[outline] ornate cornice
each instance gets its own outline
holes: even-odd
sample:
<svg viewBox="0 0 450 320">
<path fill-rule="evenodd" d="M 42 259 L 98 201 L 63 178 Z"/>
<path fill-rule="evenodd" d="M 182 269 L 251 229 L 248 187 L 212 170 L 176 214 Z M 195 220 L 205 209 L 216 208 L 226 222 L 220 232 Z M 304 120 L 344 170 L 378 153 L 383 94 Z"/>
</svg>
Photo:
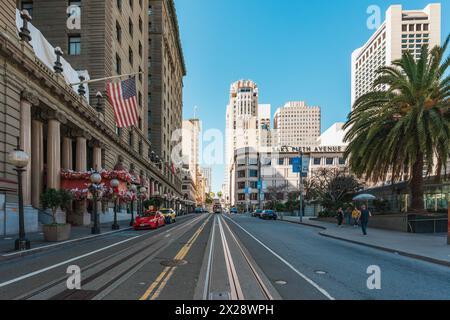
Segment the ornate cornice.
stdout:
<svg viewBox="0 0 450 320">
<path fill-rule="evenodd" d="M 39 98 L 36 92 L 33 91 L 28 89 L 24 89 L 21 93 L 21 99 L 22 99 L 28 102 L 33 106 L 35 106 L 39 105 Z"/>
</svg>

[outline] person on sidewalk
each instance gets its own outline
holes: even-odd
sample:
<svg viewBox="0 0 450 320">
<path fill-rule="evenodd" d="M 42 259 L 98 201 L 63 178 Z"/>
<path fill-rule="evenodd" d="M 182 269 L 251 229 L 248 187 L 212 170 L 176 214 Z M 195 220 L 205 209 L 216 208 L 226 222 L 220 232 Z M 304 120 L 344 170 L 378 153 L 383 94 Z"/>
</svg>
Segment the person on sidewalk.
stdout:
<svg viewBox="0 0 450 320">
<path fill-rule="evenodd" d="M 353 225 L 355 228 L 358 227 L 359 223 L 359 218 L 360 220 L 361 212 L 356 208 L 358 207 L 354 207 L 351 215 L 352 217 Z"/>
<path fill-rule="evenodd" d="M 342 207 L 339 207 L 337 214 L 337 216 L 338 226 L 341 227 L 344 219 L 344 213 Z"/>
<path fill-rule="evenodd" d="M 361 227 L 364 235 L 367 235 L 367 230 L 369 219 L 372 215 L 368 208 L 364 205 L 361 208 L 361 215 L 360 219 L 361 223 Z"/>
<path fill-rule="evenodd" d="M 352 221 L 352 208 L 349 206 L 348 206 L 345 211 L 344 215 L 345 221 L 345 225 L 346 223 L 349 227 L 351 225 Z"/>
</svg>

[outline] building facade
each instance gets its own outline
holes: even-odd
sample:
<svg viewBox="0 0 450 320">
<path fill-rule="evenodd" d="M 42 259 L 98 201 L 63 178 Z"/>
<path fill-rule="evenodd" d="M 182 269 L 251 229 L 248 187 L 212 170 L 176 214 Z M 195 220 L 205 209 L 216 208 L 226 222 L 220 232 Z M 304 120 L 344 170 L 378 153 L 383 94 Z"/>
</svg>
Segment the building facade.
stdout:
<svg viewBox="0 0 450 320">
<path fill-rule="evenodd" d="M 6 94 L 0 95 L 2 130 L 4 134 L 0 140 L 1 151 L 0 188 L 0 211 L 2 224 L 0 231 L 7 235 L 17 233 L 17 179 L 12 167 L 7 160 L 7 154 L 16 147 L 16 139 L 19 138 L 20 145 L 30 156 L 30 162 L 23 178 L 24 203 L 26 207 L 26 232 L 37 231 L 40 217 L 36 209 L 41 209 L 40 196 L 46 188 L 61 188 L 63 172 L 87 172 L 91 169 L 98 170 L 127 170 L 141 185 L 146 186 L 149 197 L 167 195 L 171 207 L 178 208 L 181 204 L 181 184 L 171 183 L 163 174 L 161 164 L 153 162 L 143 148 L 149 150 L 150 144 L 146 138 L 142 137 L 142 149 L 137 129 L 135 139 L 138 143 L 130 143 L 129 138 L 119 134 L 106 112 L 111 107 L 105 97 L 98 100 L 91 97 L 84 91 L 95 92 L 95 86 L 76 90 L 70 84 L 66 71 L 77 69 L 66 62 L 72 58 L 69 54 L 62 57 L 64 72 L 53 69 L 55 54 L 42 54 L 46 52 L 53 53 L 55 50 L 43 36 L 30 39 L 18 31 L 25 25 L 16 8 L 16 3 L 12 1 L 3 5 L 0 17 L 0 57 L 1 61 L 0 74 L 0 91 Z M 59 222 L 68 222 L 87 225 L 92 221 L 86 207 L 80 204 L 57 218 Z M 114 62 L 108 60 L 106 68 L 114 69 Z M 36 6 L 32 11 L 35 18 L 39 11 Z M 103 209 L 111 212 L 112 205 Z M 59 27 L 64 29 L 66 25 Z"/>
<path fill-rule="evenodd" d="M 412 53 L 415 58 L 420 57 L 420 51 L 423 45 L 427 45 L 431 48 L 441 44 L 441 5 L 437 3 L 427 5 L 423 10 L 403 10 L 402 5 L 393 5 L 389 7 L 386 13 L 386 19 L 365 44 L 352 53 L 351 88 L 351 102 L 353 106 L 357 98 L 372 90 L 372 85 L 376 77 L 376 70 L 382 66 L 389 65 L 395 60 L 400 59 L 403 53 L 408 51 Z M 375 89 L 386 90 L 382 86 Z"/>
<path fill-rule="evenodd" d="M 183 90 L 183 78 L 186 74 L 186 68 L 181 43 L 175 5 L 173 0 L 149 0 L 148 7 L 148 42 L 149 46 L 148 73 L 148 103 L 149 107 L 148 114 L 148 137 L 152 144 L 152 149 L 167 163 L 172 164 L 172 153 L 177 141 L 172 141 L 174 131 L 182 128 Z M 167 167 L 164 172 L 170 176 L 170 171 Z"/>
<path fill-rule="evenodd" d="M 336 123 L 319 137 L 315 146 L 302 146 L 285 148 L 275 147 L 257 150 L 250 148 L 236 149 L 231 188 L 231 206 L 252 210 L 265 207 L 266 201 L 273 198 L 274 193 L 279 201 L 287 201 L 290 193 L 299 192 L 299 174 L 293 172 L 293 160 L 299 156 L 299 151 L 303 151 L 303 155 L 308 161 L 308 177 L 314 176 L 318 169 L 325 168 L 329 169 L 348 170 L 344 155 L 346 145 L 343 141 L 345 134 L 342 123 Z M 314 214 L 314 208 L 309 208 L 308 213 Z"/>
<path fill-rule="evenodd" d="M 183 178 L 182 190 L 184 198 L 195 203 L 197 196 L 198 175 L 199 161 L 199 143 L 201 127 L 200 121 L 197 119 L 183 120 L 183 140 L 182 144 L 183 164 L 184 173 Z"/>
<path fill-rule="evenodd" d="M 273 145 L 278 147 L 287 146 L 315 146 L 320 135 L 321 131 L 321 109 L 317 106 L 311 107 L 306 105 L 306 103 L 302 101 L 286 103 L 284 107 L 279 108 L 275 113 L 274 118 L 274 130 Z"/>
<path fill-rule="evenodd" d="M 257 84 L 250 80 L 239 80 L 232 84 L 230 88 L 229 102 L 226 109 L 225 156 L 225 185 L 228 187 L 223 191 L 225 200 L 231 204 L 233 195 L 230 191 L 231 180 L 234 175 L 234 159 L 236 150 L 249 147 L 256 148 L 261 145 L 260 134 L 260 119 L 258 115 L 260 110 L 259 99 L 259 90 Z M 260 108 L 264 113 L 263 121 L 267 121 L 267 105 Z M 264 141 L 267 141 L 268 137 L 264 137 Z"/>
<path fill-rule="evenodd" d="M 203 176 L 205 180 L 205 193 L 210 194 L 212 191 L 212 168 L 210 167 L 202 167 L 201 170 Z"/>
</svg>

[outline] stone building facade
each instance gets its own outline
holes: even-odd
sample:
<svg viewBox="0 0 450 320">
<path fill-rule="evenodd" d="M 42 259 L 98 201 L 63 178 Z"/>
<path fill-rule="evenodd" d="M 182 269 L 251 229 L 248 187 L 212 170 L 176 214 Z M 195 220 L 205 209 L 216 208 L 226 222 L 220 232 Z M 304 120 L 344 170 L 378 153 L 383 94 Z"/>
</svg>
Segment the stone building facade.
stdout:
<svg viewBox="0 0 450 320">
<path fill-rule="evenodd" d="M 181 183 L 171 182 L 163 175 L 162 165 L 152 162 L 149 156 L 137 148 L 115 130 L 108 116 L 96 111 L 95 107 L 88 103 L 86 98 L 78 95 L 66 81 L 62 74 L 50 69 L 38 58 L 34 49 L 26 39 L 20 39 L 16 25 L 16 4 L 11 1 L 0 9 L 0 197 L 3 201 L 0 207 L 1 233 L 15 233 L 17 229 L 17 178 L 12 166 L 7 161 L 7 154 L 16 147 L 17 137 L 21 146 L 30 156 L 31 160 L 23 178 L 24 203 L 26 207 L 26 222 L 27 232 L 36 231 L 38 226 L 36 208 L 40 208 L 39 197 L 45 188 L 61 188 L 61 169 L 72 169 L 78 171 L 85 171 L 91 169 L 113 169 L 119 167 L 127 169 L 147 183 L 149 196 L 166 196 L 173 207 L 181 206 Z M 83 224 L 89 224 L 90 220 L 87 213 L 83 212 Z M 105 97 L 102 102 L 105 110 L 110 108 Z M 149 141 L 143 137 L 142 142 L 149 148 Z"/>
<path fill-rule="evenodd" d="M 148 95 L 149 99 L 148 135 L 154 150 L 165 162 L 171 163 L 172 153 L 175 147 L 176 141 L 172 141 L 174 131 L 182 127 L 182 113 L 183 105 L 182 101 L 183 93 L 183 78 L 186 74 L 186 68 L 180 39 L 178 22 L 174 2 L 173 0 L 149 0 L 148 18 L 149 30 L 149 35 L 148 39 L 149 47 L 148 85 L 149 89 Z"/>
</svg>

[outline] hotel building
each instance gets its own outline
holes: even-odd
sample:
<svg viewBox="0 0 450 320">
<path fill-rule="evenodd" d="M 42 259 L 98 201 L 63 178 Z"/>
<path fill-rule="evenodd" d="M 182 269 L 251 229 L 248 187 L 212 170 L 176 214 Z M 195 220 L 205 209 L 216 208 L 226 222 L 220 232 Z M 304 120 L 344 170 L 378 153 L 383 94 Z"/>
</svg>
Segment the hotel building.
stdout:
<svg viewBox="0 0 450 320">
<path fill-rule="evenodd" d="M 393 61 L 401 58 L 402 53 L 410 51 L 416 59 L 419 57 L 422 46 L 427 45 L 431 48 L 441 44 L 441 5 L 437 3 L 427 5 L 423 10 L 403 10 L 402 5 L 393 5 L 388 8 L 385 20 L 378 29 L 363 46 L 357 49 L 352 53 L 351 88 L 351 102 L 353 106 L 357 98 L 372 90 L 373 83 L 376 78 L 376 70 L 383 66 L 390 65 Z M 375 89 L 385 90 L 385 87 L 378 87 Z"/>
</svg>

